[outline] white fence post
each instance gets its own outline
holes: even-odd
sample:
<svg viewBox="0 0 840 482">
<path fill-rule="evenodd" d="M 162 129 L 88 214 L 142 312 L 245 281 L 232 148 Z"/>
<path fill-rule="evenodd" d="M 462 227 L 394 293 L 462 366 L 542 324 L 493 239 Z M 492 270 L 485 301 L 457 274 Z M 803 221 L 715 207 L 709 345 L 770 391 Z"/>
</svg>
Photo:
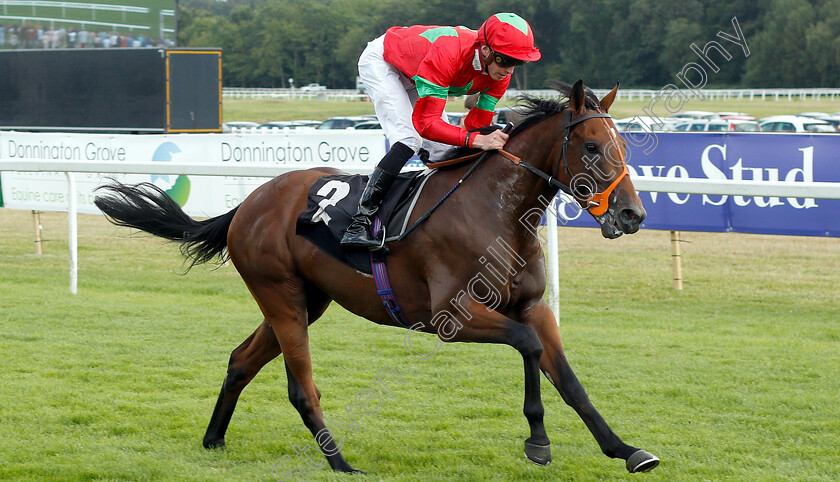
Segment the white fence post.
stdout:
<svg viewBox="0 0 840 482">
<path fill-rule="evenodd" d="M 72 172 L 66 172 L 68 184 L 68 235 L 69 257 L 69 289 L 72 294 L 77 294 L 78 266 L 78 243 L 77 239 L 78 235 L 77 218 L 77 197 L 75 179 Z"/>
<path fill-rule="evenodd" d="M 40 212 L 34 209 L 32 212 L 33 217 L 34 231 L 35 255 L 43 255 L 42 244 L 41 226 L 40 219 Z"/>
<path fill-rule="evenodd" d="M 549 291 L 549 304 L 554 314 L 556 322 L 559 324 L 559 279 L 558 228 L 558 218 L 557 205 L 559 198 L 555 197 L 546 212 L 546 219 L 548 242 L 547 241 L 548 261 Z"/>
</svg>

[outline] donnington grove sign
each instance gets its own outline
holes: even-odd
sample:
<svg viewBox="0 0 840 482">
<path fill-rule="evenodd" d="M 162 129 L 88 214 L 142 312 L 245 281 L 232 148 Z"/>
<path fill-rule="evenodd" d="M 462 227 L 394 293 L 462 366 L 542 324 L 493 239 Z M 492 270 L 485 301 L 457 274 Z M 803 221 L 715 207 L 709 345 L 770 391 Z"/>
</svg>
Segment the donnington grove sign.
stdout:
<svg viewBox="0 0 840 482">
<path fill-rule="evenodd" d="M 94 134 L 0 133 L 0 159 L 18 160 L 31 159 L 67 161 L 96 161 L 112 163 L 118 173 L 120 162 L 140 162 L 217 163 L 221 165 L 251 164 L 276 165 L 278 174 L 294 168 L 331 167 L 342 169 L 371 169 L 386 152 L 386 144 L 382 132 L 305 130 L 266 134 L 98 135 Z M 79 212 L 99 213 L 93 202 L 93 189 L 100 184 L 103 177 L 108 176 L 127 183 L 150 182 L 165 190 L 190 214 L 196 216 L 210 216 L 227 212 L 268 179 L 264 178 L 196 176 L 157 174 L 152 175 L 91 173 L 77 175 L 77 197 Z M 4 204 L 7 208 L 62 211 L 67 209 L 67 183 L 63 173 L 4 172 L 0 177 Z"/>
<path fill-rule="evenodd" d="M 359 171 L 371 170 L 386 151 L 387 145 L 382 132 L 310 130 L 261 135 L 195 134 L 169 135 L 119 135 L 0 133 L 0 158 L 81 161 L 102 161 L 114 164 L 116 172 L 120 162 L 152 161 L 157 162 L 212 163 L 220 165 L 269 165 L 278 167 L 278 174 L 286 169 L 322 166 Z M 840 182 L 840 135 L 754 134 L 657 133 L 655 148 L 643 148 L 637 137 L 626 134 L 629 146 L 628 166 L 631 176 L 800 182 Z M 640 196 L 648 213 L 642 228 L 671 230 L 734 232 L 824 236 L 840 236 L 840 200 L 759 196 L 736 196 L 643 192 Z M 151 182 L 164 189 L 193 216 L 213 216 L 229 211 L 267 179 L 261 178 L 160 175 L 110 174 L 122 182 Z M 4 172 L 0 177 L 3 201 L 8 208 L 63 211 L 67 209 L 67 188 L 65 176 L 60 173 L 22 173 Z M 77 174 L 78 202 L 80 212 L 96 213 L 92 191 L 106 174 Z M 557 206 L 561 226 L 595 226 L 594 221 L 574 203 L 561 199 Z M 409 168 L 422 166 L 415 162 Z"/>
</svg>

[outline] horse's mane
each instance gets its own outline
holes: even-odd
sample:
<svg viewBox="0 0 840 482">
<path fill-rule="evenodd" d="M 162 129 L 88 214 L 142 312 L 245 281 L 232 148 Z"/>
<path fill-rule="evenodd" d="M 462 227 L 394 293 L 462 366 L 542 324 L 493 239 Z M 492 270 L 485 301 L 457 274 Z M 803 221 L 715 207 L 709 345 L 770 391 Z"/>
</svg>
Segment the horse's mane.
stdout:
<svg viewBox="0 0 840 482">
<path fill-rule="evenodd" d="M 572 89 L 572 85 L 561 81 L 550 81 L 548 85 L 560 93 L 562 97 L 545 99 L 530 96 L 523 94 L 518 97 L 515 109 L 525 117 L 511 132 L 510 135 L 514 135 L 530 126 L 548 118 L 569 108 L 570 103 L 569 99 Z M 467 156 L 479 150 L 465 147 L 455 147 L 447 152 L 442 161 Z M 598 98 L 589 88 L 585 86 L 585 106 L 589 109 L 597 109 L 600 105 Z M 481 134 L 485 135 L 500 128 L 499 126 L 487 126 L 471 130 L 471 132 L 477 131 Z"/>
</svg>

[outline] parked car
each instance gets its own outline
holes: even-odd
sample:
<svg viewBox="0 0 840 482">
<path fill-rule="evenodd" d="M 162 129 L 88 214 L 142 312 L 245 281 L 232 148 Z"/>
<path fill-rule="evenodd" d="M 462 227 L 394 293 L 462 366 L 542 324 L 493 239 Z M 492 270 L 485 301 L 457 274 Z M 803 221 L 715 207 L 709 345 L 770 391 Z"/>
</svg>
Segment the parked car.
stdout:
<svg viewBox="0 0 840 482">
<path fill-rule="evenodd" d="M 754 120 L 738 119 L 721 119 L 729 124 L 729 131 L 736 132 L 761 132 L 760 126 L 758 122 Z"/>
<path fill-rule="evenodd" d="M 714 119 L 718 117 L 718 114 L 708 111 L 688 111 L 682 112 L 667 117 L 672 120 L 689 120 L 710 119 Z"/>
<path fill-rule="evenodd" d="M 821 120 L 825 121 L 831 124 L 836 130 L 840 131 L 840 115 L 834 115 L 830 116 L 817 118 Z"/>
<path fill-rule="evenodd" d="M 739 120 L 756 121 L 757 119 L 753 116 L 745 114 L 720 113 L 719 113 L 720 114 L 727 114 L 725 115 L 721 115 L 719 119 L 726 120 Z"/>
<path fill-rule="evenodd" d="M 493 120 L 492 123 L 503 126 L 510 122 L 510 123 L 517 124 L 525 117 L 521 110 L 517 110 L 516 108 L 505 107 L 495 109 Z"/>
<path fill-rule="evenodd" d="M 832 125 L 835 130 L 840 130 L 840 115 L 835 115 L 819 112 L 810 112 L 797 115 L 801 117 L 806 117 L 817 120 L 821 120 L 827 122 Z"/>
<path fill-rule="evenodd" d="M 260 125 L 259 128 L 262 129 L 281 129 L 290 128 L 294 125 L 292 121 L 272 121 Z"/>
<path fill-rule="evenodd" d="M 301 93 L 302 92 L 316 92 L 325 91 L 327 90 L 326 86 L 321 85 L 317 83 L 310 83 L 300 88 Z"/>
<path fill-rule="evenodd" d="M 316 127 L 318 129 L 342 129 L 353 128 L 354 126 L 363 122 L 370 122 L 371 120 L 369 117 L 359 116 L 353 117 L 333 117 L 326 120 Z"/>
<path fill-rule="evenodd" d="M 674 131 L 683 132 L 726 132 L 730 130 L 729 126 L 729 122 L 717 119 L 707 119 L 705 120 L 691 120 L 677 124 L 673 128 Z"/>
<path fill-rule="evenodd" d="M 663 131 L 670 130 L 673 126 L 672 122 L 667 120 L 646 116 L 633 116 L 614 120 L 617 129 L 622 132 L 640 132 Z"/>
<path fill-rule="evenodd" d="M 448 121 L 451 125 L 455 125 L 458 126 L 463 118 L 466 114 L 467 113 L 461 112 L 448 112 L 446 113 Z"/>
<path fill-rule="evenodd" d="M 255 122 L 245 121 L 234 121 L 230 122 L 222 123 L 222 133 L 229 133 L 239 129 L 248 129 L 255 128 L 259 126 L 259 124 Z"/>
<path fill-rule="evenodd" d="M 773 116 L 763 119 L 760 123 L 761 130 L 764 132 L 789 132 L 836 133 L 837 131 L 831 124 L 825 121 L 806 117 L 787 115 L 781 115 L 779 116 Z"/>
<path fill-rule="evenodd" d="M 796 115 L 803 117 L 816 118 L 821 118 L 830 116 L 831 115 L 825 112 L 804 112 Z"/>
<path fill-rule="evenodd" d="M 274 121 L 265 123 L 259 126 L 259 128 L 264 129 L 294 129 L 308 127 L 316 127 L 322 123 L 318 121 L 304 120 L 298 120 L 294 121 Z"/>
<path fill-rule="evenodd" d="M 740 112 L 718 112 L 717 114 L 718 118 L 735 118 L 748 117 L 750 118 L 745 120 L 755 120 L 755 118 L 746 113 Z"/>
<path fill-rule="evenodd" d="M 358 130 L 365 130 L 382 129 L 380 122 L 378 121 L 372 121 L 362 122 L 355 125 L 351 128 Z"/>
</svg>

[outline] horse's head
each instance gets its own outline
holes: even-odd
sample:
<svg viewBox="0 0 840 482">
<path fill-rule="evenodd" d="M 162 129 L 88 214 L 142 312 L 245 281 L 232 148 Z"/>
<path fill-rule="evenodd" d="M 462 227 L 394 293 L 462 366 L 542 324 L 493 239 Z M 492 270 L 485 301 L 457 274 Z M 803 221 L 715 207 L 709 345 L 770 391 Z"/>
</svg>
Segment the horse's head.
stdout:
<svg viewBox="0 0 840 482">
<path fill-rule="evenodd" d="M 618 91 L 618 85 L 600 100 L 578 80 L 573 86 L 562 83 L 557 84 L 558 90 L 569 98 L 568 106 L 560 110 L 562 135 L 559 155 L 554 156 L 553 177 L 565 182 L 575 198 L 599 223 L 603 236 L 610 239 L 637 232 L 647 214 L 629 176 L 625 162 L 626 156 L 625 143 L 608 114 L 609 109 Z"/>
</svg>

